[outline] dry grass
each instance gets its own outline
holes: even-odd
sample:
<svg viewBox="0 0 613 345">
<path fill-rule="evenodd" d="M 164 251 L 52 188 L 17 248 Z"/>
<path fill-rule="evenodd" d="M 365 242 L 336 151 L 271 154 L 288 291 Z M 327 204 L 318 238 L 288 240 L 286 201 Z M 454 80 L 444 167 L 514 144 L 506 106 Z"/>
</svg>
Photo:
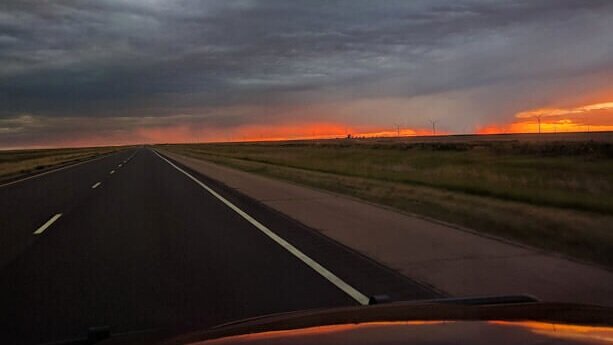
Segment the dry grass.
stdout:
<svg viewBox="0 0 613 345">
<path fill-rule="evenodd" d="M 55 149 L 21 150 L 0 151 L 0 181 L 5 182 L 34 173 L 40 172 L 66 164 L 72 163 L 88 159 L 101 155 L 113 152 L 119 149 L 118 147 L 98 147 L 96 148 Z"/>
<path fill-rule="evenodd" d="M 314 143 L 220 144 L 167 146 L 166 149 L 257 173 L 346 194 L 406 211 L 431 217 L 517 240 L 532 245 L 613 266 L 613 173 L 613 149 L 610 143 L 587 142 L 563 143 L 494 142 L 486 144 L 404 143 L 357 143 L 346 140 Z"/>
</svg>

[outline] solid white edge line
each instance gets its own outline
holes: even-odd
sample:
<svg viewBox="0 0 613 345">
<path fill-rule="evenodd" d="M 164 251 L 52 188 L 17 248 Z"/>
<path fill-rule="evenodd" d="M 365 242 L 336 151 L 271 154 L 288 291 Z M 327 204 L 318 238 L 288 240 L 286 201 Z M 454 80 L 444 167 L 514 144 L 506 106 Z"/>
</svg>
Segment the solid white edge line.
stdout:
<svg viewBox="0 0 613 345">
<path fill-rule="evenodd" d="M 358 302 L 363 305 L 368 305 L 369 298 L 312 259 L 295 247 L 239 208 L 209 187 L 191 175 L 162 156 L 153 149 L 154 153 L 173 167 L 184 174 L 203 188 L 262 232 L 274 241 L 292 254 L 333 284 Z"/>
<path fill-rule="evenodd" d="M 57 213 L 59 214 L 56 214 L 52 217 L 45 223 L 40 227 L 32 234 L 37 235 L 41 234 L 58 219 L 62 216 L 62 213 Z"/>
<path fill-rule="evenodd" d="M 93 184 L 91 188 L 94 189 L 98 187 L 101 183 L 102 182 L 98 182 L 94 184 L 94 186 Z"/>
</svg>

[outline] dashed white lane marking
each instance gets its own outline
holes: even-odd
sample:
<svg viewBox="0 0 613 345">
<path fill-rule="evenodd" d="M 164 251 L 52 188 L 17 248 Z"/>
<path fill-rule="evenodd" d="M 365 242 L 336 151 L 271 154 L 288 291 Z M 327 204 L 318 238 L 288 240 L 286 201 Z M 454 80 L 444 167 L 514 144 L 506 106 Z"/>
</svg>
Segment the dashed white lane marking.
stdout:
<svg viewBox="0 0 613 345">
<path fill-rule="evenodd" d="M 137 151 L 133 151 L 135 152 L 123 162 L 124 164 L 128 162 L 137 154 L 138 150 L 135 150 Z"/>
<path fill-rule="evenodd" d="M 111 170 L 110 173 L 110 174 L 114 174 L 115 172 L 115 170 Z"/>
<path fill-rule="evenodd" d="M 119 164 L 118 167 L 121 168 L 122 166 L 122 164 Z"/>
<path fill-rule="evenodd" d="M 58 219 L 62 216 L 62 213 L 57 213 L 59 214 L 56 214 L 52 217 L 45 223 L 40 227 L 32 234 L 36 235 L 40 235 Z"/>
<path fill-rule="evenodd" d="M 93 184 L 91 188 L 94 189 L 98 187 L 101 183 L 102 182 L 98 182 L 94 184 L 94 186 Z"/>
<path fill-rule="evenodd" d="M 245 212 L 203 183 L 159 154 L 155 151 L 152 151 L 159 157 L 202 187 L 208 192 L 215 197 L 250 223 L 263 233 L 303 262 L 333 284 L 358 302 L 363 305 L 368 305 L 369 298 L 334 274 L 275 233 Z"/>
<path fill-rule="evenodd" d="M 13 181 L 2 184 L 0 184 L 0 188 L 3 187 L 19 183 L 25 181 L 61 171 L 75 167 L 84 164 L 92 162 L 117 154 L 122 151 L 118 151 L 108 154 L 104 154 L 100 156 L 71 164 L 70 164 L 53 169 L 30 176 L 26 177 Z"/>
</svg>

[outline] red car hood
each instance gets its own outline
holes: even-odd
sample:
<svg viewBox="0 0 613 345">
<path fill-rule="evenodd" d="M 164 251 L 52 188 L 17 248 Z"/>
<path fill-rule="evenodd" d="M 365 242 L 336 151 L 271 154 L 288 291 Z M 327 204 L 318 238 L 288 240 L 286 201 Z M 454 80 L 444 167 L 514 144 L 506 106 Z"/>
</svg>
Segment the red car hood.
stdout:
<svg viewBox="0 0 613 345">
<path fill-rule="evenodd" d="M 182 336 L 162 343 L 167 344 L 196 344 L 201 345 L 224 344 L 230 345 L 241 344 L 361 344 L 510 344 L 613 344 L 613 309 L 606 307 L 556 303 L 523 303 L 488 305 L 464 305 L 440 303 L 410 303 L 403 302 L 388 304 L 295 312 L 245 320 Z"/>
</svg>

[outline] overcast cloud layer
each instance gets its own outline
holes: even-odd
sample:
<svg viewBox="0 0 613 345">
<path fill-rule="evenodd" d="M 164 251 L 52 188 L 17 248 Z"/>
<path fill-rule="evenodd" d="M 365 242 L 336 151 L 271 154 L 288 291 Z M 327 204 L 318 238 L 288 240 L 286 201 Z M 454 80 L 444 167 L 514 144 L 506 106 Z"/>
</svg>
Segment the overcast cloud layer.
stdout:
<svg viewBox="0 0 613 345">
<path fill-rule="evenodd" d="M 81 0 L 69 1 L 7 0 L 0 2 L 0 148 L 74 141 L 85 142 L 87 137 L 110 138 L 110 143 L 119 143 L 125 137 L 146 129 L 180 125 L 197 133 L 211 133 L 243 126 L 269 126 L 312 122 L 344 123 L 355 126 L 387 127 L 397 123 L 416 128 L 425 127 L 428 119 L 438 119 L 445 131 L 470 131 L 483 125 L 510 121 L 515 113 L 536 107 L 572 105 L 610 92 L 613 67 L 613 1 L 417 1 L 249 1 Z"/>
</svg>

